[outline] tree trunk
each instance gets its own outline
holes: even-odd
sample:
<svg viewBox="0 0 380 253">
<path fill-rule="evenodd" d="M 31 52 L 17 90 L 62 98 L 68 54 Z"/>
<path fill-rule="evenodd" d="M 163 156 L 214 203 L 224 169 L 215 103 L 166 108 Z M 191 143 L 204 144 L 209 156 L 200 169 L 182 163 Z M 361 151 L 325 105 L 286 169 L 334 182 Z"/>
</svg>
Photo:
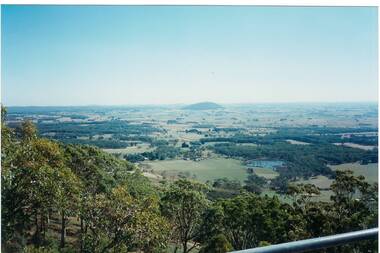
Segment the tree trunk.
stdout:
<svg viewBox="0 0 380 253">
<path fill-rule="evenodd" d="M 66 229 L 66 225 L 65 214 L 66 213 L 62 212 L 61 219 L 61 235 L 60 248 L 64 248 L 65 247 L 65 243 Z"/>
<path fill-rule="evenodd" d="M 42 240 L 43 232 L 43 218 L 41 213 L 40 216 L 39 223 L 40 225 L 39 232 L 41 240 Z"/>
<path fill-rule="evenodd" d="M 42 235 L 43 242 L 45 242 L 46 236 L 47 227 L 46 222 L 46 217 L 45 215 L 41 215 L 41 231 L 43 232 Z"/>
<path fill-rule="evenodd" d="M 40 226 L 38 220 L 38 213 L 36 213 L 35 218 L 35 225 L 36 229 L 35 233 L 34 238 L 35 243 L 38 245 L 40 244 L 40 237 L 41 239 L 40 230 Z"/>
<path fill-rule="evenodd" d="M 187 241 L 183 243 L 183 253 L 187 253 Z"/>
<path fill-rule="evenodd" d="M 83 220 L 84 219 L 80 218 L 80 226 L 81 230 L 79 231 L 81 231 L 80 240 L 80 252 L 83 252 L 84 248 L 84 225 Z"/>
</svg>

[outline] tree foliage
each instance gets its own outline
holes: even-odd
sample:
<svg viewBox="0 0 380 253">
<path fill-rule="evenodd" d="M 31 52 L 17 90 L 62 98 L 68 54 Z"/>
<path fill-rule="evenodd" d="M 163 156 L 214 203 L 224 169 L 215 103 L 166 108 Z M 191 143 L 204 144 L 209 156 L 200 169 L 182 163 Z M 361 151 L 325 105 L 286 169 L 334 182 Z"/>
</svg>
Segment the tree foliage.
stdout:
<svg viewBox="0 0 380 253">
<path fill-rule="evenodd" d="M 197 246 L 199 238 L 201 234 L 200 227 L 201 229 L 202 217 L 208 204 L 205 192 L 207 190 L 206 186 L 200 183 L 182 179 L 175 182 L 165 191 L 161 200 L 163 213 L 170 221 L 171 219 L 172 238 L 182 244 L 182 249 L 184 253 L 187 253 Z M 193 245 L 188 249 L 188 242 L 193 242 Z"/>
</svg>

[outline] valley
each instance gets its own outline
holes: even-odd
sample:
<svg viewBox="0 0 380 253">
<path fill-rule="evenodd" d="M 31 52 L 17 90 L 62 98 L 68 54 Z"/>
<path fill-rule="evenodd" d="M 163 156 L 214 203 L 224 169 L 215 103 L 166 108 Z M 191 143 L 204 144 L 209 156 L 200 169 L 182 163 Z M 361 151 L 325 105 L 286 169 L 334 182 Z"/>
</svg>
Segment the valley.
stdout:
<svg viewBox="0 0 380 253">
<path fill-rule="evenodd" d="M 242 186 L 258 183 L 248 179 L 252 173 L 266 182 L 256 189 L 263 194 L 271 192 L 281 195 L 286 192 L 286 185 L 296 183 L 308 183 L 316 185 L 321 191 L 322 198 L 328 201 L 330 193 L 329 188 L 334 176 L 335 170 L 353 170 L 356 175 L 364 175 L 369 183 L 377 182 L 378 165 L 377 160 L 377 105 L 368 103 L 296 104 L 244 104 L 220 105 L 208 102 L 190 105 L 130 106 L 48 107 L 9 107 L 7 124 L 15 128 L 22 120 L 29 120 L 36 124 L 41 136 L 68 143 L 96 146 L 117 157 L 132 162 L 151 180 L 158 182 L 165 180 L 174 181 L 180 178 L 187 178 L 211 184 L 216 180 L 222 178 L 239 182 Z"/>
</svg>

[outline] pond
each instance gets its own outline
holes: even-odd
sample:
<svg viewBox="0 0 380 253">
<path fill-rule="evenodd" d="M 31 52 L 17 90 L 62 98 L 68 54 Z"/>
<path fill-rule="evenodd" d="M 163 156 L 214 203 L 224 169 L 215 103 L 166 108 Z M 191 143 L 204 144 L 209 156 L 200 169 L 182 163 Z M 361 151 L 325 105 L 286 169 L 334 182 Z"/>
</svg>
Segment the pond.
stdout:
<svg viewBox="0 0 380 253">
<path fill-rule="evenodd" d="M 284 165 L 284 162 L 279 160 L 249 160 L 251 161 L 247 161 L 246 165 L 249 167 L 258 167 L 263 168 L 276 169 L 276 168 Z"/>
</svg>

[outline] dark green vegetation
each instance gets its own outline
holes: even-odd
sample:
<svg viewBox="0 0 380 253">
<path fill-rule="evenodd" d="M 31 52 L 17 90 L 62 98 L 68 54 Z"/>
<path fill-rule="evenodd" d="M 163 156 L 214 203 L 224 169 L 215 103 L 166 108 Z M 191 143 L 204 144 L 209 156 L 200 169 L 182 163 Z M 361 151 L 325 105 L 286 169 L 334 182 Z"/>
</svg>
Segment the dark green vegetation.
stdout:
<svg viewBox="0 0 380 253">
<path fill-rule="evenodd" d="M 150 160 L 159 160 L 172 159 L 176 157 L 180 154 L 180 149 L 178 148 L 166 145 L 159 145 L 154 151 L 148 152 L 144 152 L 140 154 L 135 154 L 125 155 L 124 158 L 125 158 L 129 161 L 134 162 L 144 161 L 146 158 Z"/>
<path fill-rule="evenodd" d="M 122 120 L 115 116 L 104 118 L 108 109 L 93 107 L 83 109 L 87 114 L 78 114 L 76 106 L 65 111 L 63 107 L 52 108 L 46 107 L 28 107 L 24 108 L 17 108 L 17 113 L 11 114 L 10 119 L 16 119 L 20 117 L 24 119 L 29 119 L 29 113 L 42 113 L 44 116 L 37 116 L 34 120 L 41 136 L 52 138 L 61 142 L 66 143 L 89 145 L 93 145 L 102 148 L 123 148 L 135 145 L 136 142 L 154 142 L 154 138 L 147 136 L 153 133 L 162 131 L 148 123 L 131 124 L 128 120 Z M 21 121 L 14 121 L 10 120 L 9 126 L 17 128 Z M 131 112 L 139 109 L 130 109 Z M 57 118 L 57 114 L 62 116 Z M 90 113 L 96 113 L 94 115 Z"/>
<path fill-rule="evenodd" d="M 222 106 L 212 102 L 203 102 L 199 103 L 188 105 L 184 107 L 183 108 L 183 109 L 188 110 L 213 110 L 220 109 L 224 108 Z"/>
<path fill-rule="evenodd" d="M 63 143 L 39 137 L 35 126 L 26 120 L 17 130 L 4 125 L 5 115 L 3 111 L 2 120 L 2 252 L 168 252 L 170 247 L 175 252 L 223 252 L 345 232 L 377 226 L 378 212 L 377 184 L 370 185 L 360 176 L 355 176 L 350 172 L 336 172 L 335 180 L 331 187 L 333 194 L 329 202 L 311 201 L 312 196 L 319 194 L 319 190 L 313 185 L 290 185 L 285 193 L 292 200 L 292 204 L 282 202 L 276 197 L 261 196 L 256 193 L 266 181 L 252 173 L 243 187 L 238 180 L 221 179 L 205 184 L 185 179 L 152 183 L 127 161 L 121 160 L 94 147 Z M 376 252 L 377 241 L 366 241 L 326 250 L 328 252 Z M 274 148 L 281 143 L 254 151 L 269 156 Z M 319 149 L 311 148 L 310 152 L 323 152 Z M 339 159 L 348 159 L 343 151 Z M 289 150 L 302 155 L 296 148 Z M 357 158 L 354 154 L 352 160 Z"/>
<path fill-rule="evenodd" d="M 151 141 L 151 139 L 145 136 L 153 132 L 157 132 L 159 130 L 148 124 L 142 124 L 136 125 L 129 124 L 127 121 L 115 120 L 110 121 L 82 122 L 78 123 L 74 122 L 63 122 L 59 124 L 53 123 L 42 123 L 36 124 L 42 136 L 54 132 L 54 139 L 67 143 L 94 145 L 102 148 L 122 148 L 130 146 L 136 141 L 146 140 Z M 105 138 L 104 135 L 111 135 L 115 138 Z"/>
<path fill-rule="evenodd" d="M 377 128 L 361 127 L 354 128 L 320 127 L 315 126 L 313 127 L 299 127 L 295 128 L 285 127 L 274 127 L 270 129 L 274 132 L 263 136 L 261 135 L 250 135 L 239 133 L 235 134 L 232 136 L 225 137 L 203 138 L 199 140 L 203 143 L 210 142 L 222 142 L 245 143 L 271 144 L 278 141 L 284 141 L 289 139 L 314 144 L 327 144 L 347 142 L 366 145 L 377 145 L 377 135 L 371 136 L 363 135 L 363 133 L 370 132 L 377 132 Z M 216 128 L 212 131 L 227 131 L 234 132 L 241 131 L 241 129 L 225 129 L 223 130 Z"/>
</svg>

